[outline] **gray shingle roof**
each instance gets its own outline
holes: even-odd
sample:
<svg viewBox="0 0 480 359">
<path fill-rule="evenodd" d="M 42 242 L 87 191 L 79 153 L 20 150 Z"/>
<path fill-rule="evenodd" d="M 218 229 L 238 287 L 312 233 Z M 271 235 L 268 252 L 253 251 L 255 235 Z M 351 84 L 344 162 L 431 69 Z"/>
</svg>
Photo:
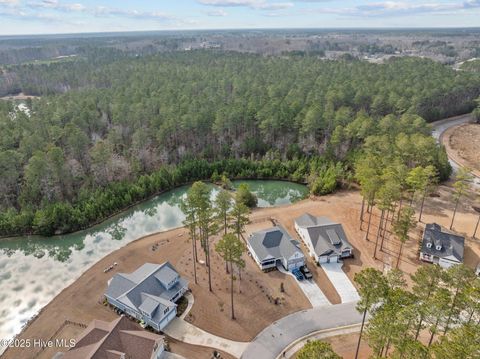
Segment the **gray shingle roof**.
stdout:
<svg viewBox="0 0 480 359">
<path fill-rule="evenodd" d="M 430 224 L 426 224 L 422 242 L 421 252 L 427 254 L 441 258 L 449 257 L 451 256 L 460 262 L 463 262 L 464 256 L 464 244 L 465 240 L 464 237 L 445 232 L 443 232 L 441 226 L 435 223 Z M 440 250 L 435 249 L 438 245 L 442 246 Z M 428 242 L 432 244 L 430 248 L 427 246 Z"/>
<path fill-rule="evenodd" d="M 188 283 L 185 279 L 181 278 L 170 263 L 168 262 L 161 264 L 146 263 L 135 271 L 128 274 L 120 273 L 115 275 L 110 282 L 105 295 L 111 297 L 124 305 L 133 309 L 138 312 L 143 312 L 148 314 L 154 322 L 160 322 L 165 315 L 164 311 L 167 307 L 171 308 L 177 305 L 170 301 L 174 295 L 183 288 L 187 287 Z M 166 284 L 170 283 L 175 278 L 179 279 L 172 288 L 167 289 Z M 168 279 L 168 283 L 163 281 Z"/>
<path fill-rule="evenodd" d="M 160 271 L 156 272 L 154 276 L 162 283 L 162 285 L 166 286 L 174 280 L 178 278 L 179 276 L 177 272 L 168 266 L 164 266 Z"/>
<path fill-rule="evenodd" d="M 275 227 L 253 233 L 248 239 L 249 244 L 261 262 L 262 261 L 268 259 L 273 259 L 284 258 L 288 259 L 298 252 L 303 255 L 297 241 L 293 240 L 286 230 L 280 226 L 275 226 Z"/>
<path fill-rule="evenodd" d="M 296 219 L 295 220 L 295 221 L 299 227 L 305 227 L 303 228 L 314 226 L 330 224 L 335 224 L 335 222 L 333 222 L 327 217 L 322 216 L 320 217 L 316 217 L 308 213 L 306 213 Z"/>
<path fill-rule="evenodd" d="M 295 222 L 299 227 L 306 229 L 311 241 L 315 252 L 318 256 L 335 254 L 340 255 L 344 250 L 353 249 L 347 238 L 346 234 L 341 224 L 332 221 L 326 217 L 315 217 L 307 213 L 296 219 Z"/>
</svg>

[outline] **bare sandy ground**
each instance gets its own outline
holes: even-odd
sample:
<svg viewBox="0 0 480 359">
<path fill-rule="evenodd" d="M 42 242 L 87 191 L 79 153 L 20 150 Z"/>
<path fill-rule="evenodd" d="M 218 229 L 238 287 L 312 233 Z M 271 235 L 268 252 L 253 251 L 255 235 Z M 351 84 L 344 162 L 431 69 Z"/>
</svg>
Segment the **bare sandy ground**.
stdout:
<svg viewBox="0 0 480 359">
<path fill-rule="evenodd" d="M 2 97 L 0 97 L 0 100 L 22 100 L 33 99 L 37 99 L 41 97 L 35 96 L 25 95 L 24 93 L 20 93 L 16 95 L 10 95 Z"/>
<path fill-rule="evenodd" d="M 480 176 L 480 124 L 475 124 L 469 123 L 447 129 L 442 138 L 442 143 L 444 144 L 449 155 L 454 161 L 464 166 L 472 169 L 477 176 Z"/>
<path fill-rule="evenodd" d="M 114 320 L 117 314 L 101 304 L 107 282 L 115 272 L 130 272 L 146 262 L 160 263 L 169 260 L 181 274 L 189 279 L 195 302 L 190 315 L 186 319 L 204 330 L 233 340 L 244 341 L 251 340 L 264 328 L 276 320 L 290 313 L 310 307 L 309 303 L 291 276 L 286 276 L 278 272 L 262 273 L 251 258 L 245 255 L 246 267 L 241 274 L 241 280 L 235 280 L 235 307 L 238 320 L 230 320 L 229 276 L 225 273 L 224 263 L 212 250 L 213 294 L 208 291 L 207 273 L 204 267 L 198 266 L 199 285 L 193 283 L 192 251 L 187 231 L 182 228 L 149 236 L 138 240 L 108 255 L 89 269 L 76 281 L 64 290 L 46 306 L 35 320 L 31 322 L 18 337 L 50 339 L 65 319 L 86 324 L 93 319 Z M 378 210 L 373 212 L 370 240 L 365 239 L 366 222 L 360 231 L 361 198 L 358 191 L 339 191 L 333 195 L 303 200 L 295 204 L 274 208 L 256 209 L 251 215 L 252 226 L 267 221 L 276 221 L 283 225 L 293 237 L 298 238 L 293 227 L 294 219 L 306 212 L 326 216 L 342 224 L 354 249 L 355 258 L 346 260 L 343 268 L 351 280 L 362 268 L 373 267 L 383 270 L 395 266 L 398 252 L 398 242 L 393 235 L 386 237 L 383 251 L 378 251 L 377 260 L 373 259 L 374 243 L 379 216 Z M 437 197 L 427 198 L 424 214 L 424 223 L 434 221 L 444 226 L 449 226 L 452 212 L 451 188 L 442 186 L 437 190 Z M 408 274 L 414 272 L 421 263 L 418 259 L 418 245 L 424 224 L 419 223 L 406 244 L 400 262 L 400 269 Z M 479 214 L 472 209 L 473 195 L 461 201 L 454 227 L 461 234 L 471 235 Z M 321 268 L 309 263 L 316 281 L 331 301 L 336 304 L 341 300 Z M 466 238 L 465 263 L 473 268 L 480 260 L 480 240 Z M 8 349 L 3 358 L 34 358 L 38 351 L 15 349 Z M 190 350 L 196 353 L 197 348 L 181 343 L 175 343 L 172 350 L 185 355 Z M 111 273 L 103 274 L 103 269 L 115 261 L 119 264 Z M 280 284 L 284 282 L 285 292 L 280 291 Z M 279 298 L 280 305 L 274 304 L 274 298 Z M 43 353 L 37 358 L 51 358 Z M 158 249 L 153 251 L 152 246 L 158 243 Z M 350 356 L 343 350 L 341 355 Z M 217 238 L 213 238 L 212 248 Z"/>
</svg>

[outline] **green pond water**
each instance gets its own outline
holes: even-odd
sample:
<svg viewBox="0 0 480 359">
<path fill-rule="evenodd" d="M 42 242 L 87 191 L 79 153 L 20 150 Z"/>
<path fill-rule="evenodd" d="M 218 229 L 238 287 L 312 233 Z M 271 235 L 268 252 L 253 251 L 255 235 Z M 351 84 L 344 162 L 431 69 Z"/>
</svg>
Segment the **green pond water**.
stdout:
<svg viewBox="0 0 480 359">
<path fill-rule="evenodd" d="M 92 265 L 103 257 L 141 236 L 182 226 L 182 222 L 185 217 L 179 206 L 181 199 L 185 197 L 188 187 L 180 187 L 133 207 L 125 212 L 87 230 L 71 234 L 47 238 L 37 236 L 0 240 L 0 338 L 10 338 L 17 334 L 25 324 L 30 319 L 62 290 L 70 284 Z M 243 182 L 247 182 L 253 192 L 258 196 L 258 207 L 268 207 L 292 203 L 305 197 L 309 191 L 304 185 L 280 181 L 233 181 L 234 188 Z M 219 190 L 211 184 L 211 195 L 213 200 Z"/>
</svg>

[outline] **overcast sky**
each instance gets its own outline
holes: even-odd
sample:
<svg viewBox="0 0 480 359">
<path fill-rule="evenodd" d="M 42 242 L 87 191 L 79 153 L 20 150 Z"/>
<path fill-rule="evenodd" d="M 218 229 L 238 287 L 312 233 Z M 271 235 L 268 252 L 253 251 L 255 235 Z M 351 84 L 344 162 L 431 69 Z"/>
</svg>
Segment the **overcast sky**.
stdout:
<svg viewBox="0 0 480 359">
<path fill-rule="evenodd" d="M 348 27 L 465 27 L 480 26 L 480 0 L 406 0 L 400 1 L 362 0 L 172 0 L 7 0 L 0 0 L 0 35 L 16 34 L 64 33 L 87 32 L 181 29 L 268 28 L 315 28 Z"/>
</svg>

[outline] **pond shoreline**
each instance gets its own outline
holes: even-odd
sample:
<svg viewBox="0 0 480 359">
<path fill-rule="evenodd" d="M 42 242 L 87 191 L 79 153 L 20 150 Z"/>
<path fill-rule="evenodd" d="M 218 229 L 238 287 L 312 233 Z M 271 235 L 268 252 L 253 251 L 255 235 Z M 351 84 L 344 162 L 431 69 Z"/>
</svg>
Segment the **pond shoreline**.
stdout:
<svg viewBox="0 0 480 359">
<path fill-rule="evenodd" d="M 19 233 L 17 234 L 0 236 L 0 242 L 7 240 L 19 240 L 24 238 L 22 237 L 44 237 L 53 238 L 65 235 L 80 233 L 88 230 L 95 226 L 99 225 L 106 221 L 123 214 L 134 207 L 151 200 L 159 196 L 183 187 L 191 185 L 197 181 L 190 181 L 171 188 L 159 191 L 141 200 L 135 202 L 109 215 L 89 224 L 89 225 L 75 231 L 68 231 L 57 233 L 51 236 L 32 233 Z M 240 177 L 238 178 L 233 178 L 230 180 L 235 181 L 249 180 L 256 181 L 279 181 L 293 183 L 307 186 L 306 182 L 295 181 L 283 178 L 266 177 L 262 178 L 246 177 Z M 218 184 L 207 179 L 199 180 L 200 181 L 218 186 Z"/>
<path fill-rule="evenodd" d="M 177 234 L 185 231 L 183 224 L 184 215 L 179 206 L 181 200 L 185 197 L 188 187 L 184 186 L 154 198 L 120 215 L 86 231 L 76 234 L 53 238 L 43 238 L 34 236 L 20 240 L 16 238 L 0 241 L 0 248 L 5 253 L 0 259 L 1 276 L 0 281 L 3 291 L 0 301 L 0 310 L 4 317 L 0 329 L 0 337 L 7 338 L 24 335 L 27 327 L 35 324 L 47 305 L 94 265 L 99 265 L 99 275 L 103 277 L 104 269 L 111 265 L 107 258 L 126 246 L 134 247 L 155 237 L 170 238 L 171 249 L 176 251 L 184 245 L 185 234 L 180 238 L 177 247 Z M 308 191 L 306 187 L 297 183 L 285 181 L 268 181 L 244 180 L 249 182 L 253 192 L 259 195 L 259 208 L 253 210 L 252 214 L 256 215 L 270 207 L 283 207 L 306 198 Z M 209 184 L 212 200 L 218 192 L 220 187 Z M 156 257 L 165 254 L 163 250 L 150 253 Z M 237 188 L 243 180 L 233 181 L 233 186 Z M 34 254 L 40 251 L 44 253 L 40 258 Z M 44 280 L 45 273 L 48 273 L 48 281 Z M 121 258 L 118 263 L 125 262 Z M 71 316 L 65 312 L 66 317 Z"/>
</svg>

